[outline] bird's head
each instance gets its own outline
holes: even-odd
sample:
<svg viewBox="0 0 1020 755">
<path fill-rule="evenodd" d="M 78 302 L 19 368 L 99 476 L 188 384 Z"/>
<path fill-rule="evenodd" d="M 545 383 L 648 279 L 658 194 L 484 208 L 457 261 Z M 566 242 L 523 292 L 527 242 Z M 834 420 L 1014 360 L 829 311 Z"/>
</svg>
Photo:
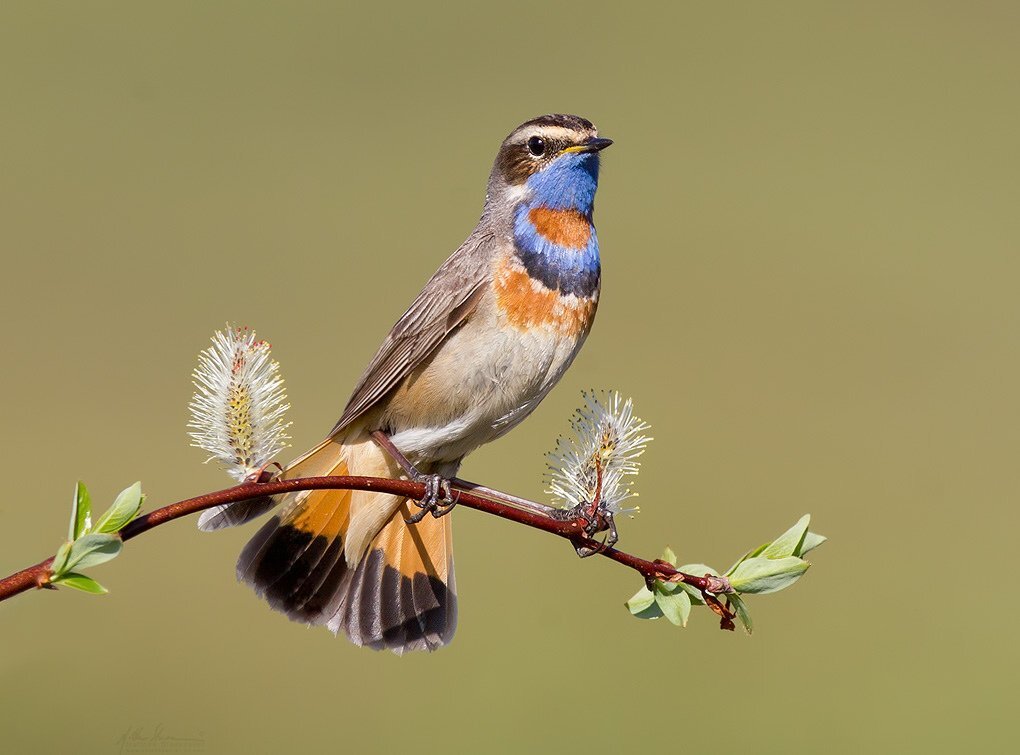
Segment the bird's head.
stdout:
<svg viewBox="0 0 1020 755">
<path fill-rule="evenodd" d="M 504 141 L 497 155 L 489 183 L 489 202 L 539 204 L 551 208 L 574 209 L 590 215 L 598 180 L 600 151 L 613 143 L 610 139 L 599 137 L 596 128 L 590 121 L 574 115 L 552 114 L 530 120 L 517 127 Z"/>
</svg>

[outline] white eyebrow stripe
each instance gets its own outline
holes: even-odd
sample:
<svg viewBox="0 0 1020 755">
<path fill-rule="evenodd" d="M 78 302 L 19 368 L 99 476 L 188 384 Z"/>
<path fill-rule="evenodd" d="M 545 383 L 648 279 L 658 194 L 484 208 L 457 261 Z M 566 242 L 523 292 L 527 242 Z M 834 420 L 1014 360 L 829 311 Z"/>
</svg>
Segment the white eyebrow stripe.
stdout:
<svg viewBox="0 0 1020 755">
<path fill-rule="evenodd" d="M 575 140 L 578 136 L 590 131 L 591 136 L 597 136 L 597 129 L 585 130 L 574 129 L 560 126 L 537 126 L 533 125 L 519 131 L 520 134 L 527 134 L 530 136 L 539 136 L 553 140 L 563 139 L 568 140 Z"/>
</svg>

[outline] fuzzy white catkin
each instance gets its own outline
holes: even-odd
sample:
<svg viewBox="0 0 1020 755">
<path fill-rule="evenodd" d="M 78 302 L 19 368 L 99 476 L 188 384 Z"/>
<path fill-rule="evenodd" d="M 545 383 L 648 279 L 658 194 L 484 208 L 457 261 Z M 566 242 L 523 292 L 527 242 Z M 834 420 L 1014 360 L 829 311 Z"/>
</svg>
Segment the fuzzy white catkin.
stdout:
<svg viewBox="0 0 1020 755">
<path fill-rule="evenodd" d="M 612 513 L 634 514 L 638 507 L 625 508 L 620 504 L 636 495 L 631 489 L 631 477 L 639 472 L 638 458 L 652 438 L 644 434 L 651 427 L 633 414 L 632 399 L 623 400 L 617 391 L 602 392 L 591 390 L 582 392 L 584 404 L 571 419 L 572 436 L 558 438 L 555 450 L 547 454 L 550 469 L 547 474 L 548 490 L 560 507 L 568 508 L 591 503 L 598 493 L 600 509 Z M 601 491 L 597 490 L 599 467 L 602 474 Z"/>
<path fill-rule="evenodd" d="M 188 424 L 191 445 L 205 450 L 209 455 L 206 462 L 217 460 L 234 479 L 241 481 L 263 469 L 287 446 L 289 423 L 283 422 L 288 406 L 278 363 L 270 358 L 270 347 L 267 342 L 258 340 L 254 332 L 246 328 L 228 327 L 215 333 L 210 347 L 200 353 L 198 366 L 192 376 L 196 391 L 189 405 L 191 419 Z"/>
</svg>

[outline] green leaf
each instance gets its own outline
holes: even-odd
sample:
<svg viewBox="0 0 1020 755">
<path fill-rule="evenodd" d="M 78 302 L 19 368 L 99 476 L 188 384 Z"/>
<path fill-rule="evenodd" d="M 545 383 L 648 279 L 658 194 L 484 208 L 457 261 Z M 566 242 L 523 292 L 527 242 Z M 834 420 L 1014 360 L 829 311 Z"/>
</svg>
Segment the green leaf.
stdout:
<svg viewBox="0 0 1020 755">
<path fill-rule="evenodd" d="M 691 599 L 685 591 L 681 590 L 671 593 L 659 593 L 655 595 L 655 601 L 662 614 L 674 625 L 686 627 L 691 609 Z"/>
<path fill-rule="evenodd" d="M 137 482 L 119 494 L 110 508 L 100 518 L 93 529 L 95 532 L 106 533 L 116 533 L 136 516 L 141 507 L 143 499 L 140 482 Z"/>
<path fill-rule="evenodd" d="M 51 584 L 59 584 L 92 594 L 107 594 L 108 590 L 90 577 L 80 574 L 70 572 L 51 580 Z"/>
<path fill-rule="evenodd" d="M 699 563 L 695 563 L 691 564 L 687 564 L 676 568 L 680 571 L 695 576 L 703 577 L 706 574 L 710 574 L 714 576 L 719 576 L 718 572 L 713 568 L 707 565 Z"/>
<path fill-rule="evenodd" d="M 118 555 L 123 544 L 120 538 L 116 535 L 110 534 L 93 533 L 82 536 L 71 545 L 70 552 L 64 572 L 73 569 L 85 569 L 109 561 Z"/>
<path fill-rule="evenodd" d="M 666 562 L 675 567 L 677 562 L 677 557 L 668 545 L 662 553 L 661 560 Z"/>
<path fill-rule="evenodd" d="M 793 584 L 811 565 L 798 557 L 790 556 L 785 558 L 773 559 L 762 557 L 751 558 L 741 562 L 729 577 L 730 584 L 739 593 L 750 593 L 761 594 L 779 591 Z"/>
<path fill-rule="evenodd" d="M 662 613 L 655 601 L 655 595 L 645 587 L 643 587 L 629 600 L 625 604 L 632 614 L 638 618 L 645 619 L 656 619 L 662 616 Z"/>
<path fill-rule="evenodd" d="M 691 601 L 695 605 L 704 605 L 704 601 L 701 594 L 700 590 L 686 583 L 679 583 L 679 585 L 683 591 L 687 594 Z"/>
<path fill-rule="evenodd" d="M 759 556 L 771 543 L 765 543 L 746 553 L 725 572 L 727 576 L 733 573 L 738 566 L 745 561 L 751 558 Z"/>
<path fill-rule="evenodd" d="M 636 615 L 647 608 L 655 602 L 655 595 L 646 587 L 642 587 L 634 596 L 625 603 L 626 606 L 631 613 Z"/>
<path fill-rule="evenodd" d="M 734 594 L 729 594 L 726 596 L 730 605 L 735 611 L 747 634 L 751 635 L 753 631 L 753 622 L 745 604 L 739 596 Z"/>
<path fill-rule="evenodd" d="M 759 555 L 772 559 L 777 559 L 796 555 L 802 543 L 810 522 L 810 515 L 803 515 L 796 524 L 777 538 Z"/>
<path fill-rule="evenodd" d="M 72 509 L 68 534 L 68 540 L 74 541 L 89 529 L 91 518 L 91 505 L 89 493 L 83 481 L 78 481 L 72 502 Z"/>
<path fill-rule="evenodd" d="M 68 559 L 70 554 L 71 546 L 71 542 L 66 542 L 60 546 L 54 558 L 51 568 L 51 574 L 55 576 L 61 574 L 66 571 Z"/>
<path fill-rule="evenodd" d="M 813 532 L 808 531 L 805 536 L 798 551 L 793 554 L 794 556 L 802 557 L 807 553 L 820 545 L 826 541 L 826 537 Z"/>
<path fill-rule="evenodd" d="M 657 603 L 653 602 L 648 608 L 633 615 L 637 618 L 644 620 L 654 620 L 662 617 L 663 615 Z"/>
<path fill-rule="evenodd" d="M 680 583 L 663 581 L 661 580 L 656 580 L 654 584 L 656 594 L 670 594 L 679 589 Z"/>
</svg>

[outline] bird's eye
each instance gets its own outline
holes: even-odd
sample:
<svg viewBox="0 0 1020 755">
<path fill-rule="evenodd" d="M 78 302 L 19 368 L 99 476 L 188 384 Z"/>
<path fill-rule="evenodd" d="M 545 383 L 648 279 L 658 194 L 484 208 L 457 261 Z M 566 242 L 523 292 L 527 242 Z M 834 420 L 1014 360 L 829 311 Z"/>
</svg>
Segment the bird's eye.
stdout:
<svg viewBox="0 0 1020 755">
<path fill-rule="evenodd" d="M 533 156 L 538 157 L 543 155 L 546 147 L 544 139 L 537 136 L 533 136 L 528 140 L 527 145 L 529 151 Z"/>
</svg>

